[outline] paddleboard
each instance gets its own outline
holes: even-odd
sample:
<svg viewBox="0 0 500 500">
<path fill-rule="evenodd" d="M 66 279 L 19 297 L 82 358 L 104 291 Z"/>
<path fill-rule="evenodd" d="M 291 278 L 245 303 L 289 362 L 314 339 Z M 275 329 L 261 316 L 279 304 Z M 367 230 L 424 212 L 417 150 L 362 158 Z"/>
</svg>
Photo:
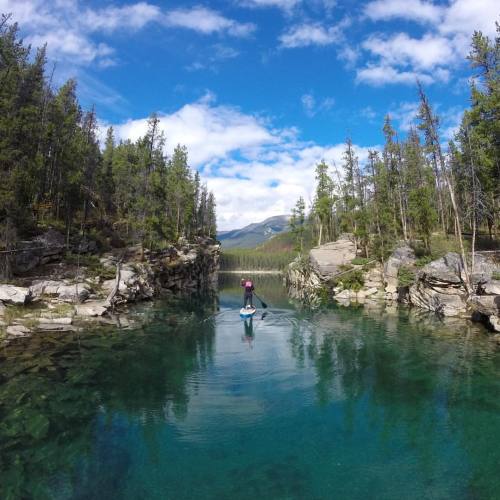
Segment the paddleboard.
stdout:
<svg viewBox="0 0 500 500">
<path fill-rule="evenodd" d="M 244 318 L 246 318 L 250 317 L 254 315 L 256 311 L 256 308 L 241 308 L 240 311 L 240 316 Z"/>
</svg>

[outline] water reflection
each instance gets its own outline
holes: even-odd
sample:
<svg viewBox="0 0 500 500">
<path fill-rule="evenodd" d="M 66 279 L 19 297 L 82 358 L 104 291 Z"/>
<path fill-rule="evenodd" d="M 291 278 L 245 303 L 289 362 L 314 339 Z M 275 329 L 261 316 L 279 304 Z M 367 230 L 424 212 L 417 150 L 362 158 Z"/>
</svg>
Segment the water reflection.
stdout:
<svg viewBox="0 0 500 500">
<path fill-rule="evenodd" d="M 498 440 L 500 436 L 500 355 L 478 326 L 462 321 L 440 320 L 433 316 L 368 302 L 358 309 L 335 306 L 314 312 L 293 309 L 276 278 L 257 280 L 258 292 L 270 306 L 269 311 L 260 309 L 253 318 L 242 321 L 238 313 L 242 299 L 237 277 L 226 278 L 218 297 L 175 299 L 143 305 L 134 311 L 144 326 L 130 330 L 100 328 L 80 334 L 46 334 L 18 341 L 0 350 L 0 498 L 255 498 L 481 498 L 494 498 L 500 488 Z"/>
<path fill-rule="evenodd" d="M 47 492 L 67 488 L 62 484 L 72 477 L 79 485 L 84 479 L 80 465 L 90 453 L 101 453 L 94 445 L 100 427 L 112 433 L 117 425 L 117 414 L 130 424 L 163 421 L 173 418 L 182 419 L 186 415 L 189 402 L 187 382 L 193 372 L 204 370 L 211 364 L 214 351 L 213 343 L 215 332 L 212 314 L 216 310 L 212 299 L 193 298 L 189 301 L 174 301 L 169 304 L 157 303 L 152 309 L 146 304 L 134 313 L 143 317 L 144 328 L 130 331 L 102 328 L 79 334 L 41 334 L 31 338 L 21 339 L 2 348 L 0 354 L 0 498 L 27 498 L 53 496 Z M 87 477 L 93 485 L 97 477 L 95 471 Z M 115 450 L 120 459 L 115 465 L 126 456 Z M 202 322 L 203 329 L 196 328 Z"/>
</svg>

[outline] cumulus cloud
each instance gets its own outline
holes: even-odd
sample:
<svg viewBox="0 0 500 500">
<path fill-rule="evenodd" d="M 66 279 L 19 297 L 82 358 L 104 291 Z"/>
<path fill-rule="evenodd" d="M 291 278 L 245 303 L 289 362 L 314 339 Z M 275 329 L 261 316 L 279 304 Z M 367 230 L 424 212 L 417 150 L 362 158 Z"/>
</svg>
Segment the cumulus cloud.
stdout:
<svg viewBox="0 0 500 500">
<path fill-rule="evenodd" d="M 380 65 L 368 64 L 366 67 L 358 69 L 356 73 L 356 83 L 366 83 L 376 87 L 391 84 L 396 84 L 415 85 L 416 81 L 419 80 L 424 84 L 431 84 L 435 80 L 429 75 L 412 71 L 402 71 L 387 65 Z"/>
<path fill-rule="evenodd" d="M 342 30 L 341 26 L 325 26 L 319 23 L 304 23 L 293 26 L 280 36 L 280 46 L 283 48 L 294 48 L 311 46 L 315 45 L 320 46 L 327 46 L 339 42 L 342 38 Z"/>
<path fill-rule="evenodd" d="M 376 21 L 394 19 L 403 19 L 425 24 L 428 30 L 421 38 L 415 38 L 406 33 L 398 33 L 384 36 L 379 34 L 369 36 L 361 46 L 371 57 L 365 67 L 357 69 L 357 81 L 379 86 L 392 83 L 412 83 L 417 76 L 425 83 L 446 82 L 450 79 L 450 71 L 462 63 L 470 48 L 470 39 L 474 30 L 481 30 L 485 35 L 495 36 L 495 20 L 498 16 L 498 3 L 494 0 L 452 0 L 449 4 L 445 5 L 422 0 L 375 0 L 365 5 L 364 14 L 370 19 Z"/>
<path fill-rule="evenodd" d="M 445 38 L 428 34 L 419 39 L 411 37 L 405 33 L 399 33 L 388 38 L 377 35 L 369 37 L 363 44 L 363 48 L 368 51 L 373 55 L 380 57 L 382 61 L 389 65 L 408 65 L 420 70 L 429 70 L 441 65 L 445 65 L 456 56 L 454 49 Z"/>
<path fill-rule="evenodd" d="M 204 34 L 223 33 L 227 33 L 234 36 L 242 37 L 247 36 L 256 30 L 256 26 L 252 23 L 240 23 L 234 20 L 228 18 L 213 10 L 203 7 L 195 7 L 190 9 L 181 9 L 173 10 L 167 13 L 164 18 L 165 24 L 175 27 L 180 27 L 194 30 Z"/>
<path fill-rule="evenodd" d="M 166 135 L 168 155 L 178 142 L 188 147 L 190 164 L 199 170 L 203 179 L 216 194 L 220 230 L 231 229 L 274 215 L 288 213 L 300 195 L 310 201 L 313 195 L 315 165 L 324 158 L 328 163 L 340 165 L 344 144 L 324 146 L 298 140 L 296 129 L 275 129 L 266 119 L 245 113 L 237 108 L 216 104 L 213 95 L 209 94 L 200 100 L 185 105 L 171 114 L 160 114 L 160 126 Z M 135 140 L 147 131 L 147 118 L 113 125 L 118 138 Z M 368 148 L 355 147 L 361 160 L 366 161 Z M 247 207 L 250 200 L 252 211 L 243 211 L 242 207 Z"/>
<path fill-rule="evenodd" d="M 440 20 L 444 9 L 442 6 L 437 6 L 431 2 L 427 2 L 420 0 L 376 0 L 368 3 L 365 7 L 364 12 L 367 17 L 374 21 L 383 20 L 388 20 L 396 18 L 431 23 L 435 23 Z"/>
</svg>

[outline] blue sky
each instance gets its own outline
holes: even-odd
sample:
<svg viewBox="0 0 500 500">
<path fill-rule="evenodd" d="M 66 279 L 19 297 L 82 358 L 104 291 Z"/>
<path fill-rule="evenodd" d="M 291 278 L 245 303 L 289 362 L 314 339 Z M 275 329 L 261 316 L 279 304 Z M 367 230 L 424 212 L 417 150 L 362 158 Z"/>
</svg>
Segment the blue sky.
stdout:
<svg viewBox="0 0 500 500">
<path fill-rule="evenodd" d="M 207 2 L 42 0 L 0 0 L 0 12 L 11 12 L 27 42 L 37 46 L 47 42 L 50 61 L 56 63 L 55 82 L 61 82 L 73 75 L 79 80 L 79 97 L 84 107 L 95 105 L 103 128 L 113 125 L 119 138 L 136 138 L 145 131 L 147 115 L 158 111 L 167 140 L 167 154 L 177 142 L 188 145 L 192 167 L 197 168 L 217 197 L 220 229 L 230 229 L 274 215 L 288 212 L 300 194 L 311 201 L 316 163 L 323 158 L 332 165 L 332 176 L 340 175 L 342 144 L 348 134 L 352 137 L 362 162 L 368 150 L 382 143 L 381 128 L 384 114 L 389 113 L 403 136 L 412 123 L 416 108 L 415 80 L 419 77 L 442 118 L 443 141 L 451 136 L 468 101 L 468 79 L 471 75 L 465 60 L 472 32 L 477 29 L 493 37 L 500 10 L 495 0 L 455 0 L 436 2 L 417 0 L 376 0 L 364 2 L 333 0 L 224 0 Z"/>
</svg>

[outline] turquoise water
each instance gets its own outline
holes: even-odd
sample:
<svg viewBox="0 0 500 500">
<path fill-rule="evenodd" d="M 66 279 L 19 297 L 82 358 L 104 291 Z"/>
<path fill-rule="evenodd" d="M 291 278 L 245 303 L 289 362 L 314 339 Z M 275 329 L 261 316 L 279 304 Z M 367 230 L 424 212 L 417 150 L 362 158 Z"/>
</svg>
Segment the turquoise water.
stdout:
<svg viewBox="0 0 500 500">
<path fill-rule="evenodd" d="M 354 308 L 332 307 L 315 312 L 301 311 L 289 303 L 276 278 L 261 279 L 256 285 L 271 308 L 265 317 L 260 309 L 252 323 L 239 319 L 240 293 L 236 283 L 227 277 L 217 297 L 166 300 L 140 305 L 131 315 L 138 325 L 124 330 L 110 325 L 80 333 L 43 335 L 19 341 L 0 351 L 0 498 L 115 499 L 500 499 L 500 354 L 481 328 L 462 321 L 441 322 L 432 316 L 378 306 Z"/>
</svg>

